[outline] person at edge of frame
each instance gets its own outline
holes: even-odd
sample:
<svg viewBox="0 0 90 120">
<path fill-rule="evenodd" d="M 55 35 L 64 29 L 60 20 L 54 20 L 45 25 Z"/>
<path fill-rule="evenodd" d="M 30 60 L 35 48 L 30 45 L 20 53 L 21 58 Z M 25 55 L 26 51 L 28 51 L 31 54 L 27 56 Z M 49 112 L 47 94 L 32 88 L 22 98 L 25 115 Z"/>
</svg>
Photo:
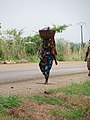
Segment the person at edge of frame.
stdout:
<svg viewBox="0 0 90 120">
<path fill-rule="evenodd" d="M 89 71 L 88 76 L 90 76 L 90 38 L 88 44 L 89 42 L 89 44 L 87 48 L 85 59 L 85 63 L 87 60 L 87 67 Z"/>
<path fill-rule="evenodd" d="M 40 51 L 40 61 L 39 66 L 41 71 L 45 78 L 45 84 L 49 83 L 48 82 L 50 71 L 52 67 L 53 61 L 54 59 L 55 61 L 56 66 L 58 64 L 56 58 L 57 52 L 55 48 L 55 42 L 54 45 L 52 44 L 54 40 L 52 39 L 48 39 L 50 40 L 44 39 L 46 40 L 42 40 L 42 45 Z"/>
</svg>

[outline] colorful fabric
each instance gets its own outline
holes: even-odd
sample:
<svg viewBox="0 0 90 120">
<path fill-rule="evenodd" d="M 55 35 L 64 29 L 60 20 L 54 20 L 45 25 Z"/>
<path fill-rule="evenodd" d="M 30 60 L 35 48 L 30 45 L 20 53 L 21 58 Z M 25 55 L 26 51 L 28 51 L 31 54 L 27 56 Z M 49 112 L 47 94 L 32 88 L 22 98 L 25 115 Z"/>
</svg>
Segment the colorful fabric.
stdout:
<svg viewBox="0 0 90 120">
<path fill-rule="evenodd" d="M 46 53 L 44 57 L 43 58 L 42 60 L 41 58 L 39 65 L 40 69 L 43 74 L 43 75 L 47 76 L 48 75 L 49 76 L 50 71 L 52 67 L 53 61 L 53 57 L 51 53 Z"/>
</svg>

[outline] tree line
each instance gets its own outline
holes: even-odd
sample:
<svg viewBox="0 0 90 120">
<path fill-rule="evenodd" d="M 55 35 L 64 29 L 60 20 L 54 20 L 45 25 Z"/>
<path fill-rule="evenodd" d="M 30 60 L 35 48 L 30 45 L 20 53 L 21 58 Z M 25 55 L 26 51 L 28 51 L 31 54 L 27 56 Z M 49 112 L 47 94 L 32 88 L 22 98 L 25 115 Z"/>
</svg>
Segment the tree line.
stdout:
<svg viewBox="0 0 90 120">
<path fill-rule="evenodd" d="M 41 46 L 41 39 L 38 33 L 34 34 L 36 35 L 31 36 L 23 37 L 23 32 L 24 34 L 23 28 L 22 30 L 10 29 L 12 30 L 8 30 L 3 33 L 0 33 L 0 61 L 11 60 L 18 62 L 21 61 L 34 62 L 38 62 L 39 60 L 39 50 Z M 78 60 L 76 61 L 84 60 L 86 48 L 87 44 L 85 43 L 83 50 L 80 46 L 80 44 L 74 44 L 74 43 L 59 39 L 55 40 L 56 42 L 56 47 L 58 55 L 57 56 L 57 60 L 60 61 L 74 61 Z"/>
</svg>

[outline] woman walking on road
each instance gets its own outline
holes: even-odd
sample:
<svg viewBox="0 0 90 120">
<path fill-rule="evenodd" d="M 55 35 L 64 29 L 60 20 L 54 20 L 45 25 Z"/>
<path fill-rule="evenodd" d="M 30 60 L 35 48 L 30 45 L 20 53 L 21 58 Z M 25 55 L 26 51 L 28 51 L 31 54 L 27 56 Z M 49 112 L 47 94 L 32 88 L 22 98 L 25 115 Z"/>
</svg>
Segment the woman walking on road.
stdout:
<svg viewBox="0 0 90 120">
<path fill-rule="evenodd" d="M 51 68 L 52 68 L 53 60 L 55 60 L 55 64 L 57 65 L 56 57 L 55 57 L 57 54 L 55 49 L 55 45 L 54 47 L 50 45 L 50 43 L 52 39 L 48 40 L 43 40 L 43 42 L 42 46 L 40 50 L 40 61 L 39 65 L 40 69 L 43 74 L 45 78 L 45 84 L 49 83 L 48 82 L 48 80 Z"/>
<path fill-rule="evenodd" d="M 57 53 L 56 48 L 54 47 L 56 47 L 54 38 L 55 32 L 54 30 L 50 30 L 49 26 L 47 29 L 45 29 L 39 30 L 40 37 L 42 38 L 42 45 L 40 51 L 40 61 L 39 66 L 41 71 L 45 78 L 45 84 L 49 83 L 48 82 L 48 80 L 50 73 L 51 67 L 52 69 L 53 60 L 55 60 L 55 64 L 57 65 L 56 57 Z"/>
</svg>

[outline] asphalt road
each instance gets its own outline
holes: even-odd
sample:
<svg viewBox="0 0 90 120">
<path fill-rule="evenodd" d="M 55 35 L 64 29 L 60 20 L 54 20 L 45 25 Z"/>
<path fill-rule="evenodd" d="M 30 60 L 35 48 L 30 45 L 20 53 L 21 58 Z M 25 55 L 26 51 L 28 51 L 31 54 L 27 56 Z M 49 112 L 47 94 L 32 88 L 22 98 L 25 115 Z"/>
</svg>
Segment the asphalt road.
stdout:
<svg viewBox="0 0 90 120">
<path fill-rule="evenodd" d="M 43 78 L 43 76 L 38 66 L 38 63 L 27 63 L 25 64 L 4 64 L 0 65 L 0 83 L 14 82 L 16 81 L 31 80 L 33 79 L 34 80 Z M 50 76 L 52 77 L 54 76 L 58 76 L 68 74 L 84 73 L 86 72 L 88 73 L 87 67 L 85 62 L 59 62 L 58 65 L 53 64 L 53 67 L 52 67 Z"/>
</svg>

